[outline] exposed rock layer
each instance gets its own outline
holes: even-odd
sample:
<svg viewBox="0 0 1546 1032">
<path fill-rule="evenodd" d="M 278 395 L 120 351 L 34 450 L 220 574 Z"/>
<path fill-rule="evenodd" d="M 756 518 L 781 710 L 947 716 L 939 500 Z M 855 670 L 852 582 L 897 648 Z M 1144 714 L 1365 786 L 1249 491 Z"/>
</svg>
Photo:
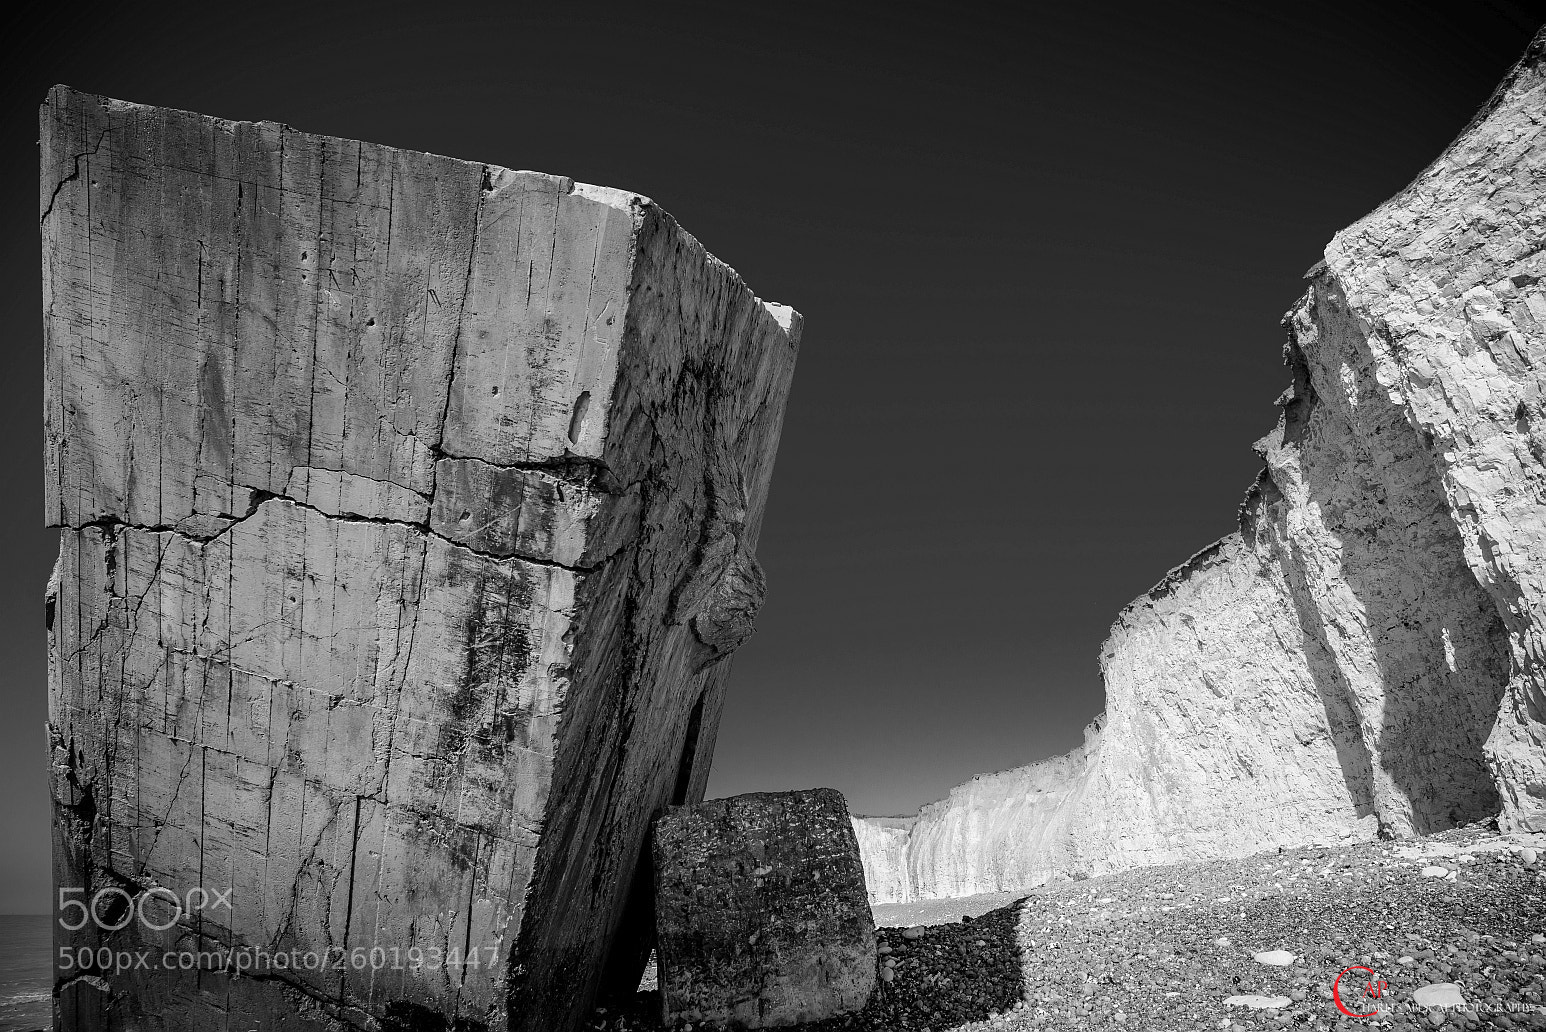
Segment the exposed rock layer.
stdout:
<svg viewBox="0 0 1546 1032">
<path fill-rule="evenodd" d="M 163 969 L 59 970 L 58 1028 L 240 1029 L 357 1026 L 564 1029 L 584 1015 L 610 951 L 617 978 L 638 977 L 647 925 L 625 916 L 651 818 L 664 805 L 702 798 L 731 650 L 749 633 L 763 585 L 754 552 L 799 336 L 799 315 L 764 303 L 648 199 L 555 177 L 86 96 L 58 87 L 42 108 L 42 220 L 46 322 L 47 522 L 64 529 L 49 605 L 56 884 L 76 899 L 111 889 L 101 914 L 59 945 L 324 957 L 323 966 L 252 967 L 262 978 Z M 120 895 L 153 915 L 111 932 Z M 196 889 L 230 904 L 177 912 Z"/>
<path fill-rule="evenodd" d="M 1101 656 L 1108 706 L 1081 748 L 1065 757 L 975 779 L 922 810 L 909 832 L 858 823 L 873 899 L 887 901 L 1012 890 L 1068 874 L 1251 852 L 1282 842 L 1342 835 L 1419 835 L 1496 815 L 1508 829 L 1546 830 L 1546 358 L 1546 81 L 1544 32 L 1471 125 L 1412 186 L 1331 241 L 1305 295 L 1286 316 L 1285 358 L 1293 378 L 1277 428 L 1256 446 L 1267 465 L 1239 511 L 1240 530 L 1193 557 L 1120 614 Z"/>
</svg>

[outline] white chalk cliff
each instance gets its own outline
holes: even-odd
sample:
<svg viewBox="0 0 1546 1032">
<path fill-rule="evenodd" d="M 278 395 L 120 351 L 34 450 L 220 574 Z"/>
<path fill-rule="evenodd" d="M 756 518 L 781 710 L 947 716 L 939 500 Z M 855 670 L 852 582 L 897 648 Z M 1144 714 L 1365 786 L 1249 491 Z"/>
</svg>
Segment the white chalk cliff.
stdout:
<svg viewBox="0 0 1546 1032">
<path fill-rule="evenodd" d="M 910 821 L 855 819 L 872 897 L 877 903 L 1028 888 L 1056 876 L 1259 851 L 1275 844 L 1339 836 L 1420 835 L 1496 815 L 1503 828 L 1546 830 L 1546 293 L 1546 34 L 1544 29 L 1489 102 L 1438 161 L 1393 199 L 1334 238 L 1308 277 L 1309 289 L 1286 317 L 1285 361 L 1293 376 L 1277 427 L 1255 446 L 1266 465 L 1239 510 L 1239 530 L 1190 558 L 1119 615 L 1100 657 L 1108 704 L 1079 749 L 1056 759 L 972 779 Z"/>
</svg>

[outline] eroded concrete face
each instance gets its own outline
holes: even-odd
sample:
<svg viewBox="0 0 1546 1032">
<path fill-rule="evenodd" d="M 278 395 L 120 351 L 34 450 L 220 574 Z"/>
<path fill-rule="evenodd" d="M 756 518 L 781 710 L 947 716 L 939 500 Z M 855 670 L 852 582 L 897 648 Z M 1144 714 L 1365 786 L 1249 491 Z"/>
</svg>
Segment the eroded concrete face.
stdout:
<svg viewBox="0 0 1546 1032">
<path fill-rule="evenodd" d="M 820 1020 L 864 1007 L 876 981 L 876 941 L 857 841 L 842 796 L 831 788 L 779 793 L 754 793 L 669 809 L 655 824 L 654 844 L 659 983 L 666 1026 L 707 1023 L 705 1027 L 762 1028 Z"/>
<path fill-rule="evenodd" d="M 797 313 L 764 303 L 648 199 L 560 178 L 86 96 L 56 87 L 42 111 L 47 522 L 63 530 L 48 606 L 57 883 L 66 898 L 101 902 L 59 945 L 145 952 L 149 964 L 60 969 L 58 1028 L 129 1028 L 152 1014 L 164 1029 L 419 1027 L 564 1029 L 583 1014 L 610 956 L 617 978 L 642 964 L 648 936 L 621 927 L 652 814 L 702 796 L 731 652 L 749 633 L 763 587 L 754 552 L 801 327 Z"/>
</svg>

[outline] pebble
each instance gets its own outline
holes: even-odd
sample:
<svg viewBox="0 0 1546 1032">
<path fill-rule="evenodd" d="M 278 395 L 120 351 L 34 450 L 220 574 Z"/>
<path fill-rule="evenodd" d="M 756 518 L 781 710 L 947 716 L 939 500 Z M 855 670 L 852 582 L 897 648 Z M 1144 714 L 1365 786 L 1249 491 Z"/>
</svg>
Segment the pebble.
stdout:
<svg viewBox="0 0 1546 1032">
<path fill-rule="evenodd" d="M 1421 872 L 1423 877 L 1447 877 L 1450 873 L 1448 869 L 1441 866 L 1434 865 L 1425 867 Z"/>
<path fill-rule="evenodd" d="M 1537 850 L 1531 847 L 1525 847 L 1521 849 L 1519 854 L 1521 859 L 1525 864 L 1530 865 L 1536 862 L 1538 855 Z"/>
<path fill-rule="evenodd" d="M 1466 1002 L 1457 984 L 1447 982 L 1424 985 L 1413 992 L 1413 1001 L 1421 1007 L 1464 1007 Z"/>
<path fill-rule="evenodd" d="M 1259 963 L 1271 966 L 1289 966 L 1295 961 L 1295 954 L 1279 949 L 1255 953 L 1254 960 Z"/>
<path fill-rule="evenodd" d="M 1227 997 L 1224 1002 L 1226 1006 L 1237 1006 L 1255 1009 L 1276 1009 L 1288 1006 L 1291 1002 L 1288 996 L 1270 996 L 1252 994 Z"/>
<path fill-rule="evenodd" d="M 904 939 L 913 940 L 921 938 L 925 932 L 923 926 L 912 926 L 903 930 L 901 934 Z"/>
</svg>

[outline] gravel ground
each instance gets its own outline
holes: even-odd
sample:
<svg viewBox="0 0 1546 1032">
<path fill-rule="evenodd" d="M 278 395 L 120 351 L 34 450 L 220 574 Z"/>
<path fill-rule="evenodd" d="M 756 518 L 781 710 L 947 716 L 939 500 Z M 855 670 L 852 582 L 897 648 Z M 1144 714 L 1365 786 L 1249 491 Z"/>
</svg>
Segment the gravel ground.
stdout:
<svg viewBox="0 0 1546 1032">
<path fill-rule="evenodd" d="M 1321 1029 L 1546 1028 L 1546 836 L 1511 838 L 1472 828 L 1413 842 L 1381 842 L 1300 848 L 1239 859 L 1141 869 L 1033 890 L 1026 899 L 965 921 L 950 920 L 961 906 L 932 908 L 949 923 L 878 930 L 882 965 L 894 968 L 862 1011 L 801 1029 L 910 1030 L 977 1032 L 1036 1029 Z M 659 996 L 651 991 L 593 1017 L 589 1029 L 659 1030 Z M 1414 990 L 1441 983 L 1453 984 L 1465 1005 L 1431 1009 L 1414 1003 Z M 1340 982 L 1340 999 L 1358 1018 L 1339 1013 L 1331 993 L 1339 971 L 1358 964 Z M 1284 951 L 1288 963 L 1278 966 L 1255 959 L 1267 951 Z M 1229 999 L 1262 996 L 1271 1008 L 1255 1009 Z"/>
<path fill-rule="evenodd" d="M 969 1030 L 1130 1026 L 1137 1029 L 1274 1028 L 1348 1029 L 1366 1026 L 1396 1029 L 1452 1027 L 1546 1028 L 1546 874 L 1506 848 L 1511 842 L 1485 832 L 1463 830 L 1412 843 L 1377 843 L 1299 849 L 1235 860 L 1144 869 L 1043 890 L 1031 898 L 1018 933 L 1025 955 L 1025 1003 L 996 1020 L 967 1026 Z M 1416 1006 L 1413 991 L 1436 983 L 1455 983 L 1468 1007 L 1439 1010 Z M 1347 1018 L 1335 1005 L 1331 988 L 1340 971 L 1355 964 L 1368 967 L 1343 978 L 1339 996 L 1350 1012 L 1382 1011 L 1374 1018 Z M 1225 1002 L 1246 994 L 1278 998 L 1284 1005 L 1260 1010 Z M 1281 950 L 1293 956 L 1285 967 L 1259 962 L 1255 954 Z"/>
</svg>

